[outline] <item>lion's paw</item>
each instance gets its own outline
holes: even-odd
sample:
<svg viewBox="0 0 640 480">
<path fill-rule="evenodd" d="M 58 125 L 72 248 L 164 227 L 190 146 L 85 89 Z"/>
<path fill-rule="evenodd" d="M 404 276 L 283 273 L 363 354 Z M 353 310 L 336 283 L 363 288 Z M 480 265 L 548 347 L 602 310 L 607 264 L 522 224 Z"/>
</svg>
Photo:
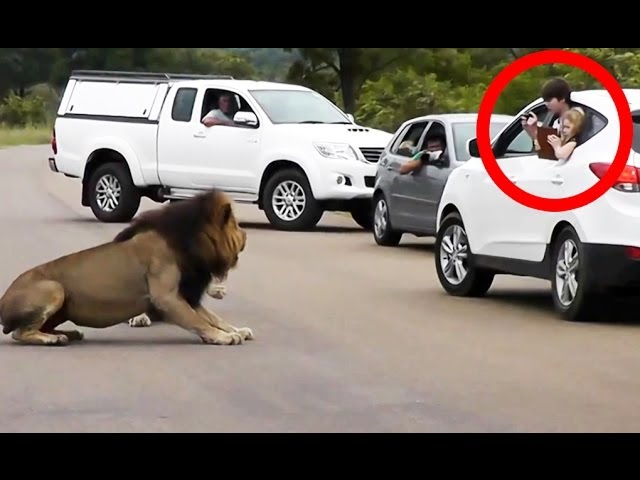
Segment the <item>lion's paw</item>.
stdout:
<svg viewBox="0 0 640 480">
<path fill-rule="evenodd" d="M 79 342 L 84 340 L 84 333 L 80 331 L 76 330 L 70 330 L 68 331 L 60 331 L 59 334 L 61 334 L 67 337 L 70 342 Z"/>
<path fill-rule="evenodd" d="M 67 346 L 70 342 L 70 338 L 63 334 L 54 334 L 56 335 L 51 335 L 45 342 L 45 344 L 53 346 Z"/>
<path fill-rule="evenodd" d="M 207 290 L 207 294 L 212 298 L 222 300 L 226 295 L 226 286 L 221 284 L 213 284 L 215 285 L 210 285 Z"/>
<path fill-rule="evenodd" d="M 215 336 L 211 335 L 206 335 L 201 337 L 203 343 L 211 345 L 239 345 L 243 343 L 243 339 L 240 334 L 235 332 L 231 333 L 219 332 Z"/>
<path fill-rule="evenodd" d="M 243 339 L 249 341 L 254 340 L 255 337 L 251 328 L 245 328 L 247 327 L 243 328 L 238 328 L 236 329 L 236 333 L 240 334 Z"/>
<path fill-rule="evenodd" d="M 132 328 L 143 328 L 150 327 L 152 323 L 150 318 L 145 314 L 143 314 L 129 320 L 129 326 Z"/>
</svg>

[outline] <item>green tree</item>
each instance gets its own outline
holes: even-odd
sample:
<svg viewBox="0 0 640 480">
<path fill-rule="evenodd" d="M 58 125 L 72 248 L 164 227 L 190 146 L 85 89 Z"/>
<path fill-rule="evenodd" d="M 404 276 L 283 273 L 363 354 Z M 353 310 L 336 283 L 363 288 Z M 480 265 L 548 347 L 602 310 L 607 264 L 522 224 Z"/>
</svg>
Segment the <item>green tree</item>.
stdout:
<svg viewBox="0 0 640 480">
<path fill-rule="evenodd" d="M 396 68 L 412 59 L 414 49 L 395 48 L 288 48 L 284 51 L 297 51 L 299 58 L 292 66 L 288 77 L 289 81 L 297 81 L 319 90 L 327 90 L 318 87 L 317 82 L 327 82 L 332 87 L 341 92 L 343 107 L 349 113 L 355 113 L 361 88 L 366 81 L 378 78 L 392 67 Z M 330 76 L 334 76 L 333 84 Z M 329 72 L 329 76 L 322 72 Z"/>
</svg>

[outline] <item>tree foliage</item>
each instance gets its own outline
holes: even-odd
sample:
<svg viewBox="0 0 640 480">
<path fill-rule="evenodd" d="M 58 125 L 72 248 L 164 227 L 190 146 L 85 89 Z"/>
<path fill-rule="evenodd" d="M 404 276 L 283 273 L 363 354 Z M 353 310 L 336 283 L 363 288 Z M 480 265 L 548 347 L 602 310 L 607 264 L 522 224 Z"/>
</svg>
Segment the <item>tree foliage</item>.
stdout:
<svg viewBox="0 0 640 480">
<path fill-rule="evenodd" d="M 0 48 L 0 100 L 0 122 L 19 124 L 38 122 L 51 118 L 51 113 L 72 69 L 99 69 L 176 72 L 231 75 L 237 78 L 284 81 L 305 85 L 317 90 L 366 125 L 392 131 L 401 123 L 410 118 L 431 113 L 477 111 L 489 82 L 510 62 L 540 48 L 225 48 Z M 553 76 L 565 76 L 576 89 L 600 88 L 598 82 L 580 70 L 562 65 L 548 65 L 523 73 L 506 88 L 496 106 L 496 112 L 513 114 L 538 96 L 543 82 Z M 586 48 L 569 50 L 584 54 L 605 66 L 624 87 L 640 87 L 640 48 Z"/>
</svg>

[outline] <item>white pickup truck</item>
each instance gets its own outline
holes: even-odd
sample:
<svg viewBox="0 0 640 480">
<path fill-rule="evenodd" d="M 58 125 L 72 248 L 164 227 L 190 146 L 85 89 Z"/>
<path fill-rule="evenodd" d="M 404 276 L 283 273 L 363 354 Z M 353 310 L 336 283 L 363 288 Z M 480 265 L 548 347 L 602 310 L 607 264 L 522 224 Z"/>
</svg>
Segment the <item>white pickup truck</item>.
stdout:
<svg viewBox="0 0 640 480">
<path fill-rule="evenodd" d="M 230 77 L 99 71 L 73 71 L 61 99 L 52 139 L 53 156 L 48 160 L 51 170 L 82 180 L 82 205 L 90 207 L 97 218 L 104 222 L 127 222 L 136 215 L 142 196 L 158 202 L 184 199 L 210 188 L 222 189 L 238 202 L 257 204 L 265 213 L 271 224 L 282 230 L 306 230 L 316 226 L 325 211 L 347 211 L 362 228 L 372 228 L 371 203 L 378 159 L 393 135 L 389 133 L 355 125 L 353 119 L 320 94 L 302 86 L 234 79 Z M 232 98 L 229 124 L 207 127 L 201 121 L 210 111 L 218 109 L 218 99 Z"/>
</svg>

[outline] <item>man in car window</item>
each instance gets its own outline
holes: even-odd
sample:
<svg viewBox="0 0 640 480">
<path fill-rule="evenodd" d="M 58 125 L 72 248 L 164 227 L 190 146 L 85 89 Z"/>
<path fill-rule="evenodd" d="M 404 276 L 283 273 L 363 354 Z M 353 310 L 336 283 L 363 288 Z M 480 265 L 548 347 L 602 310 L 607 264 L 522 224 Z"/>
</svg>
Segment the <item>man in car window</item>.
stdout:
<svg viewBox="0 0 640 480">
<path fill-rule="evenodd" d="M 218 109 L 211 110 L 202 120 L 202 123 L 207 127 L 211 127 L 217 125 L 235 126 L 236 125 L 232 118 L 235 115 L 236 111 L 233 95 L 224 92 L 218 99 Z"/>
<path fill-rule="evenodd" d="M 568 82 L 561 78 L 555 78 L 546 82 L 543 86 L 541 94 L 547 108 L 557 118 L 552 125 L 558 132 L 559 137 L 561 134 L 562 116 L 574 106 L 571 101 L 571 88 Z M 535 141 L 537 138 L 537 131 L 539 124 L 539 120 L 532 111 L 527 117 L 522 120 L 523 127 L 530 137 Z"/>
<path fill-rule="evenodd" d="M 426 149 L 416 153 L 411 159 L 411 160 L 400 166 L 400 174 L 405 175 L 421 169 L 424 165 L 423 154 L 440 151 L 444 152 L 446 145 L 446 141 L 444 137 L 439 135 L 428 136 L 425 140 Z"/>
</svg>

